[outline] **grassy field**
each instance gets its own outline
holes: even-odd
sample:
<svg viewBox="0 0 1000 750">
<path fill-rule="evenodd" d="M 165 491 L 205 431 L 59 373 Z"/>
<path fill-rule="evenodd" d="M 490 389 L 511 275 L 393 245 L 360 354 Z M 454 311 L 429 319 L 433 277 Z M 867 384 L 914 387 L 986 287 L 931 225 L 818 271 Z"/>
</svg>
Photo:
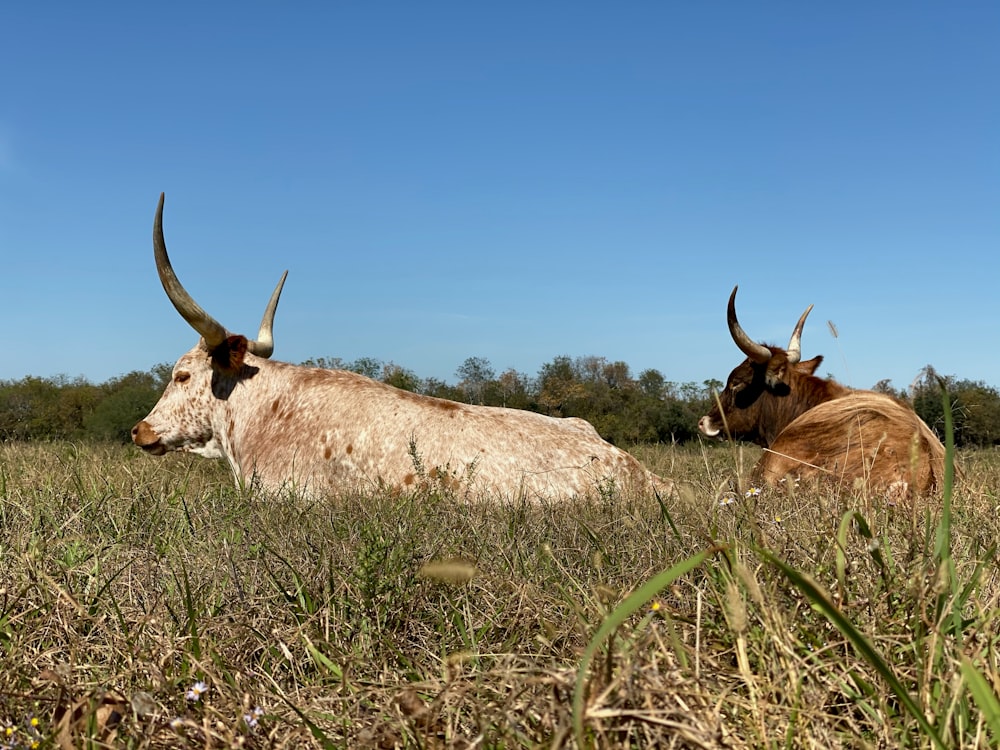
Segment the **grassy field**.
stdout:
<svg viewBox="0 0 1000 750">
<path fill-rule="evenodd" d="M 679 748 L 990 747 L 1000 740 L 997 555 L 1000 453 L 963 454 L 965 478 L 952 495 L 950 517 L 939 499 L 913 506 L 821 491 L 755 492 L 743 484 L 757 449 L 727 446 L 639 447 L 636 456 L 682 486 L 679 499 L 605 497 L 559 505 L 460 502 L 441 492 L 398 497 L 341 497 L 313 503 L 294 497 L 261 497 L 237 490 L 223 464 L 178 454 L 155 460 L 127 447 L 61 444 L 0 445 L 0 747 L 648 747 Z"/>
</svg>

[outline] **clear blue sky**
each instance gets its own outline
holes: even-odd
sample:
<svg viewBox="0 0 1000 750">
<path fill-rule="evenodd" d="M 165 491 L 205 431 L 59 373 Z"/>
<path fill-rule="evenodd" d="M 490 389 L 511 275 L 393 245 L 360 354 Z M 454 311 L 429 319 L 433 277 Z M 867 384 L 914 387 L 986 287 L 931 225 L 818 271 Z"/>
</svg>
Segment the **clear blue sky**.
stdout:
<svg viewBox="0 0 1000 750">
<path fill-rule="evenodd" d="M 376 357 L 449 382 L 470 355 L 532 375 L 558 355 L 596 355 L 629 363 L 634 374 L 653 367 L 675 382 L 723 379 L 741 357 L 725 329 L 725 300 L 738 282 L 740 319 L 753 337 L 785 345 L 798 314 L 816 304 L 803 339 L 804 356 L 827 355 L 823 371 L 860 388 L 885 378 L 906 387 L 923 367 L 1000 386 L 997 295 L 1000 272 L 1000 2 L 854 3 L 533 2 L 108 3 L 5 3 L 0 12 L 0 290 L 6 313 L 0 379 L 67 374 L 97 381 L 177 359 L 197 338 L 169 304 L 155 275 L 150 236 L 156 201 L 164 190 L 166 242 L 181 280 L 206 309 L 234 332 L 254 334 L 271 290 L 284 268 L 290 273 L 275 325 L 276 359 Z"/>
</svg>

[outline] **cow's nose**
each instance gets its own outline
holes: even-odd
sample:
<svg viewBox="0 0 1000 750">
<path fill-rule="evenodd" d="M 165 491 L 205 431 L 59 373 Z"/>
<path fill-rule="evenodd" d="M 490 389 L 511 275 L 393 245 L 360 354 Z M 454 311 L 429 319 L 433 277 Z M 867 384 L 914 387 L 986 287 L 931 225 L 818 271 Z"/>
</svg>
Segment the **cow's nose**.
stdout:
<svg viewBox="0 0 1000 750">
<path fill-rule="evenodd" d="M 705 435 L 709 437 L 714 437 L 718 435 L 720 431 L 714 426 L 710 417 L 706 415 L 700 418 L 698 425 L 698 429 Z"/>
<path fill-rule="evenodd" d="M 131 436 L 134 443 L 141 447 L 146 447 L 159 442 L 159 436 L 149 423 L 143 420 L 135 425 L 131 431 Z"/>
</svg>

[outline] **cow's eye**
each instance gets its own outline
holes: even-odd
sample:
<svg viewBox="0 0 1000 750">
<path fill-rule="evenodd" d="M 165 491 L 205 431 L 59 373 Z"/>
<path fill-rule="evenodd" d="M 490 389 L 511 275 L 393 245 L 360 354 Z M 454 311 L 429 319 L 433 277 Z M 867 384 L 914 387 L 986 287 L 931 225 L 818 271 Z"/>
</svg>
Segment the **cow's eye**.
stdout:
<svg viewBox="0 0 1000 750">
<path fill-rule="evenodd" d="M 183 371 L 177 373 L 174 377 L 174 382 L 179 384 L 187 382 L 191 376 L 189 372 Z"/>
</svg>

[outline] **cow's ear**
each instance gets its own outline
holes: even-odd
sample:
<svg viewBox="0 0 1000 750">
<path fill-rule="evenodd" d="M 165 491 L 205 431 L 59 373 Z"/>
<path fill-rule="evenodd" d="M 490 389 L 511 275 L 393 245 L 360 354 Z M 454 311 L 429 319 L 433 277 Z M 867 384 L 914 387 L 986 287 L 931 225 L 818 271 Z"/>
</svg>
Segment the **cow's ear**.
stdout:
<svg viewBox="0 0 1000 750">
<path fill-rule="evenodd" d="M 823 356 L 819 355 L 809 360 L 802 361 L 796 366 L 799 371 L 809 375 L 814 375 L 823 360 Z"/>
<path fill-rule="evenodd" d="M 235 374 L 242 369 L 248 345 L 246 337 L 239 335 L 230 335 L 211 351 L 213 366 L 226 374 Z"/>
</svg>

